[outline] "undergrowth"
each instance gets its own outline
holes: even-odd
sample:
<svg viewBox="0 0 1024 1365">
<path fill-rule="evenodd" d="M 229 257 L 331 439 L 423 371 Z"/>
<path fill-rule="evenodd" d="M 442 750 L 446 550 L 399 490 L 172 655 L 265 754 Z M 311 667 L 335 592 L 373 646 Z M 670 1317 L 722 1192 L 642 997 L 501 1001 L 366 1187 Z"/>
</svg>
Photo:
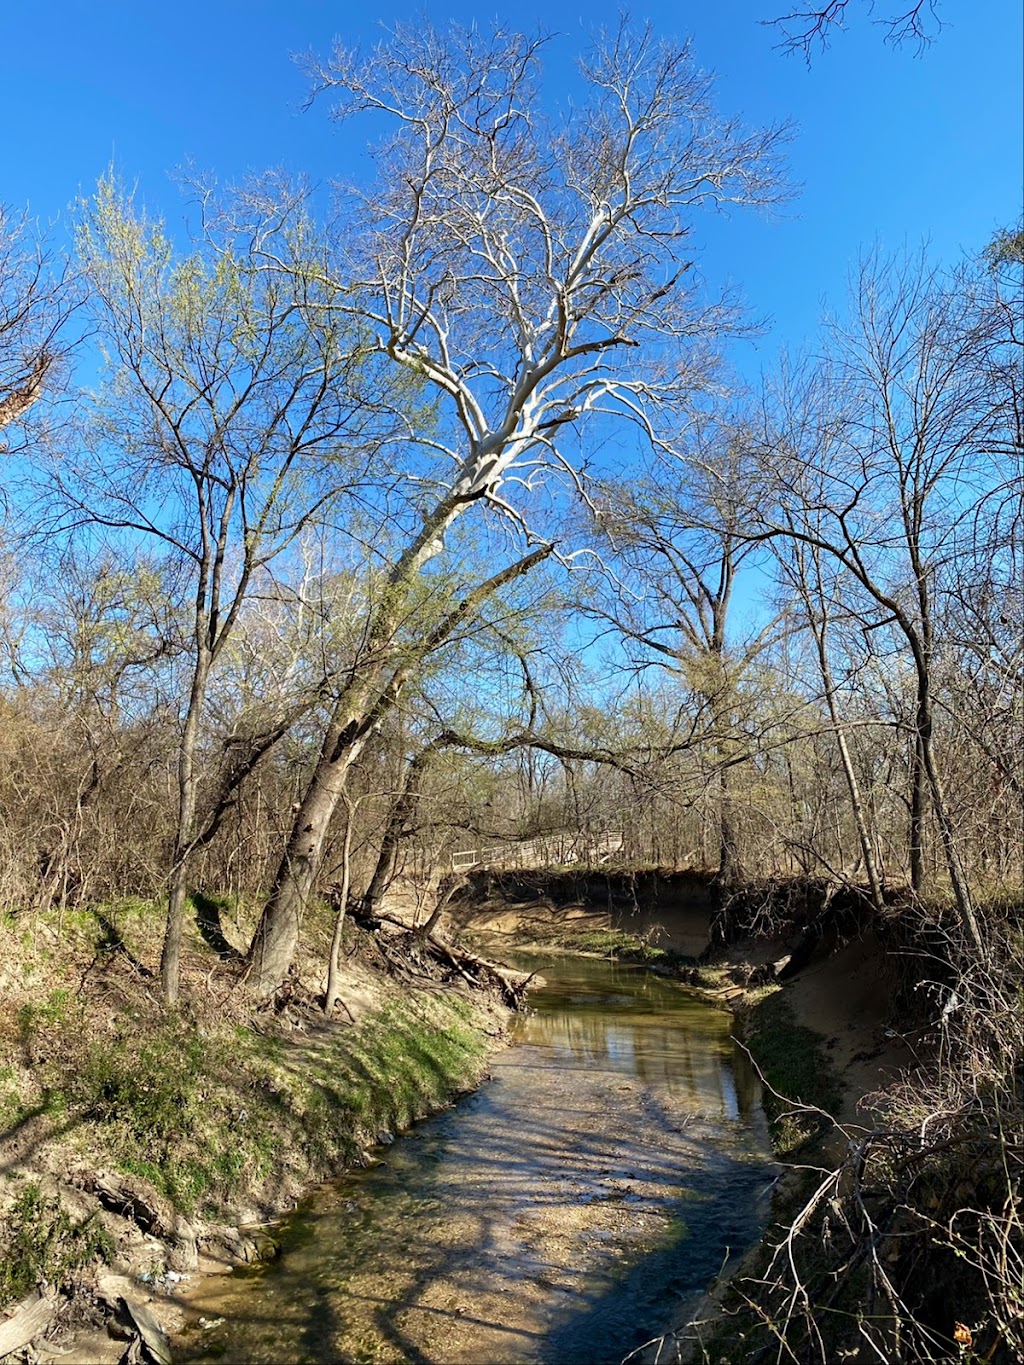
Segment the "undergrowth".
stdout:
<svg viewBox="0 0 1024 1365">
<path fill-rule="evenodd" d="M 76 1223 L 55 1198 L 44 1194 L 38 1182 L 28 1181 L 22 1188 L 0 1224 L 0 1308 L 24 1297 L 39 1284 L 47 1284 L 59 1289 L 70 1288 L 81 1270 L 96 1260 L 108 1260 L 113 1250 L 112 1239 L 94 1214 Z"/>
<path fill-rule="evenodd" d="M 155 911 L 150 903 L 126 903 L 96 911 L 64 912 L 59 930 L 46 916 L 24 924 L 17 944 L 8 940 L 4 965 L 14 986 L 0 1005 L 0 1139 L 28 1145 L 42 1171 L 92 1166 L 142 1179 L 177 1211 L 191 1218 L 233 1223 L 241 1210 L 260 1210 L 268 1217 L 302 1189 L 360 1160 L 382 1132 L 402 1129 L 479 1082 L 493 1024 L 480 1005 L 458 991 L 427 990 L 401 994 L 383 980 L 373 988 L 385 1004 L 351 1024 L 328 1023 L 313 1006 L 289 1014 L 293 1027 L 284 1030 L 274 1015 L 247 1016 L 244 1001 L 230 994 L 231 970 L 223 964 L 219 1006 L 206 979 L 219 951 L 195 933 L 190 968 L 203 982 L 177 1013 L 163 1012 L 155 998 L 153 970 L 143 965 Z M 82 1266 L 112 1252 L 101 1221 L 75 1222 L 56 1198 L 9 1176 L 6 1197 L 0 1187 L 0 1302 L 10 1302 L 38 1283 L 66 1284 Z"/>
<path fill-rule="evenodd" d="M 775 986 L 750 993 L 743 1017 L 744 1040 L 767 1085 L 763 1100 L 774 1150 L 781 1156 L 789 1155 L 827 1126 L 827 1121 L 816 1109 L 833 1115 L 839 1103 L 842 1091 L 821 1036 L 797 1023 L 784 992 Z M 811 1112 L 799 1106 L 812 1106 Z"/>
<path fill-rule="evenodd" d="M 945 905 L 919 906 L 914 922 L 902 922 L 901 1001 L 917 1004 L 921 1056 L 913 1071 L 871 1097 L 874 1126 L 852 1125 L 843 1131 L 842 1153 L 807 1147 L 775 1197 L 772 1225 L 742 1274 L 724 1286 L 717 1308 L 687 1329 L 687 1359 L 722 1365 L 767 1365 L 768 1361 L 807 1365 L 867 1359 L 906 1365 L 1013 1365 L 1024 1358 L 1024 939 L 1019 896 L 988 911 L 981 946 L 960 931 Z M 784 994 L 764 992 L 747 1015 L 748 1042 L 767 1079 L 782 1093 L 831 1109 L 825 1055 L 787 1019 Z M 802 1140 L 788 1125 L 806 1117 L 769 1098 L 779 1144 Z"/>
</svg>

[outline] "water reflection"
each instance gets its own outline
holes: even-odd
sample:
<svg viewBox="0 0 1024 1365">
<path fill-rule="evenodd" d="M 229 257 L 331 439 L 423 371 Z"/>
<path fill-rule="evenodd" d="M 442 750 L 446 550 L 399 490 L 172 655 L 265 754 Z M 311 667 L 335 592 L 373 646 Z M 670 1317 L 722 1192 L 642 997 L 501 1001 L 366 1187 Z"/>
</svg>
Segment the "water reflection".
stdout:
<svg viewBox="0 0 1024 1365">
<path fill-rule="evenodd" d="M 637 1076 L 647 1084 L 689 1102 L 694 1109 L 732 1121 L 757 1121 L 761 1091 L 746 1054 L 735 1047 L 731 1018 L 649 972 L 619 964 L 572 960 L 558 967 L 559 978 L 535 996 L 536 1008 L 518 1025 L 517 1039 L 524 1044 L 551 1048 L 558 1063 L 594 1069 L 602 1064 Z"/>
<path fill-rule="evenodd" d="M 269 1267 L 205 1285 L 195 1310 L 224 1324 L 187 1335 L 182 1354 L 186 1360 L 352 1362 L 614 1362 L 657 1327 L 678 1298 L 700 1288 L 718 1267 L 727 1247 L 742 1248 L 757 1234 L 754 1204 L 765 1179 L 765 1143 L 755 1078 L 731 1038 L 730 1019 L 645 972 L 601 962 L 568 962 L 542 968 L 548 983 L 517 1027 L 517 1046 L 496 1059 L 492 1084 L 391 1147 L 382 1166 L 326 1188 L 288 1230 L 284 1258 Z"/>
</svg>

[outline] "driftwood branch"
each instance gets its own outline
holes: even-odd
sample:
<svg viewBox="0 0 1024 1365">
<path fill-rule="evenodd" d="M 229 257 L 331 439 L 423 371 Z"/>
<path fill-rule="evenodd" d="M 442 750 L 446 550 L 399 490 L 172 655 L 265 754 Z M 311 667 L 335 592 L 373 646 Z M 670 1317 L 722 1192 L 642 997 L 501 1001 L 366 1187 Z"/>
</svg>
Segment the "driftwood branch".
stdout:
<svg viewBox="0 0 1024 1365">
<path fill-rule="evenodd" d="M 152 1312 L 142 1304 L 136 1303 L 123 1296 L 121 1301 L 127 1314 L 136 1328 L 151 1358 L 159 1365 L 172 1365 L 172 1357 L 169 1340 Z"/>
<path fill-rule="evenodd" d="M 43 1293 L 35 1291 L 14 1307 L 9 1317 L 0 1324 L 0 1360 L 22 1349 L 47 1329 L 54 1315 L 57 1296 L 51 1292 Z"/>
</svg>

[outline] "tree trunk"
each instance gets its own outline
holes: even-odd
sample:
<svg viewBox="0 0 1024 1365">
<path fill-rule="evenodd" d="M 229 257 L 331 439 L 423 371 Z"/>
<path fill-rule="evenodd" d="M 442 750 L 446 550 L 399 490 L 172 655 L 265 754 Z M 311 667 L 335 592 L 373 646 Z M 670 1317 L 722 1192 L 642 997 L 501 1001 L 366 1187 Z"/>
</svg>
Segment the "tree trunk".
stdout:
<svg viewBox="0 0 1024 1365">
<path fill-rule="evenodd" d="M 464 871 L 454 871 L 441 878 L 437 888 L 435 904 L 427 920 L 416 932 L 419 938 L 424 942 L 430 938 L 443 910 L 447 907 L 457 892 L 466 884 L 468 873 Z"/>
<path fill-rule="evenodd" d="M 865 816 L 859 783 L 849 750 L 844 730 L 830 696 L 829 709 L 835 727 L 836 739 L 849 792 L 851 807 L 857 832 L 861 856 L 868 881 L 872 902 L 876 910 L 882 910 L 884 906 L 882 882 L 876 862 L 870 833 Z"/>
<path fill-rule="evenodd" d="M 176 848 L 174 861 L 168 883 L 168 904 L 166 925 L 160 964 L 162 1000 L 170 1009 L 176 1006 L 179 994 L 181 949 L 187 889 L 187 867 L 181 848 Z"/>
<path fill-rule="evenodd" d="M 959 913 L 980 958 L 984 956 L 985 946 L 976 914 L 970 889 L 957 846 L 955 831 L 947 810 L 944 792 L 932 749 L 932 719 L 930 694 L 926 686 L 922 686 L 919 696 L 918 721 L 918 733 L 921 761 L 925 772 L 940 833 L 947 870 Z"/>
<path fill-rule="evenodd" d="M 805 605 L 815 638 L 820 673 L 848 790 L 863 863 L 875 909 L 881 912 L 884 904 L 882 882 L 877 865 L 858 780 L 837 703 L 836 690 L 826 643 L 828 617 L 824 610 L 820 619 L 815 618 L 808 592 L 805 587 Z M 821 597 L 824 605 L 824 592 Z"/>
<path fill-rule="evenodd" d="M 731 771 L 730 767 L 723 767 L 719 774 L 719 863 L 717 875 L 718 880 L 724 887 L 732 889 L 738 886 L 742 878 L 738 841 L 733 813 Z"/>
<path fill-rule="evenodd" d="M 407 823 L 415 808 L 428 764 L 437 751 L 436 744 L 430 744 L 414 756 L 407 768 L 403 787 L 389 814 L 376 865 L 363 899 L 364 914 L 373 916 L 393 879 L 397 863 L 398 853 Z"/>
<path fill-rule="evenodd" d="M 286 975 L 294 956 L 305 911 L 313 891 L 330 822 L 343 791 L 348 772 L 364 747 L 369 730 L 364 707 L 362 716 L 343 698 L 327 733 L 318 765 L 295 818 L 270 896 L 247 954 L 247 975 L 251 989 L 259 996 L 271 995 Z"/>
<path fill-rule="evenodd" d="M 413 579 L 430 556 L 439 531 L 429 529 L 450 524 L 453 512 L 444 521 L 438 513 L 396 567 L 371 629 L 365 671 L 340 697 L 322 747 L 321 756 L 295 820 L 275 881 L 247 957 L 247 976 L 251 990 L 262 998 L 272 994 L 287 974 L 296 950 L 304 913 L 314 887 L 330 822 L 343 791 L 348 771 L 361 752 L 374 725 L 396 705 L 409 678 L 426 657 L 451 637 L 497 590 L 526 573 L 552 553 L 553 545 L 543 546 L 479 584 L 415 646 L 397 647 L 394 643 L 396 624 Z"/>
<path fill-rule="evenodd" d="M 922 739 L 920 730 L 919 716 L 911 759 L 910 785 L 909 850 L 911 887 L 915 895 L 922 896 L 925 880 L 924 855 L 924 829 L 926 798 L 926 776 L 922 750 Z"/>
<path fill-rule="evenodd" d="M 200 645 L 178 756 L 178 816 L 171 870 L 168 882 L 168 910 L 161 960 L 161 991 L 164 1004 L 173 1009 L 179 997 L 181 949 L 187 888 L 188 859 L 193 847 L 197 805 L 197 779 L 195 771 L 195 751 L 198 738 L 199 721 L 209 675 L 210 661 L 208 653 Z M 205 628 L 201 619 L 199 630 Z"/>
<path fill-rule="evenodd" d="M 330 1017 L 340 992 L 340 964 L 344 925 L 349 899 L 351 879 L 351 843 L 354 824 L 355 803 L 345 794 L 348 815 L 342 853 L 342 880 L 337 903 L 337 913 L 330 951 L 324 1007 L 325 1016 Z"/>
</svg>

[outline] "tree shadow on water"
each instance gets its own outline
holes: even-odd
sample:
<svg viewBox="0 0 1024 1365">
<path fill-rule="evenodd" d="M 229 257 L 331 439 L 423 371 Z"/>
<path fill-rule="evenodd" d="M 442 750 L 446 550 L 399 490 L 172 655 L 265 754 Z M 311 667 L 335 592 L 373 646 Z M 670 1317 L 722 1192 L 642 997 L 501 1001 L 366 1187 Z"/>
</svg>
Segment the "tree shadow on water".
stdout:
<svg viewBox="0 0 1024 1365">
<path fill-rule="evenodd" d="M 619 1365 L 625 1356 L 655 1338 L 681 1326 L 685 1305 L 705 1291 L 726 1261 L 744 1255 L 760 1233 L 759 1198 L 766 1184 L 765 1165 L 758 1161 L 732 1160 L 720 1163 L 712 1180 L 702 1180 L 701 1195 L 683 1204 L 680 1218 L 674 1221 L 668 1241 L 624 1267 L 621 1275 L 599 1295 L 587 1296 L 548 1331 L 538 1360 L 548 1365 Z"/>
</svg>

